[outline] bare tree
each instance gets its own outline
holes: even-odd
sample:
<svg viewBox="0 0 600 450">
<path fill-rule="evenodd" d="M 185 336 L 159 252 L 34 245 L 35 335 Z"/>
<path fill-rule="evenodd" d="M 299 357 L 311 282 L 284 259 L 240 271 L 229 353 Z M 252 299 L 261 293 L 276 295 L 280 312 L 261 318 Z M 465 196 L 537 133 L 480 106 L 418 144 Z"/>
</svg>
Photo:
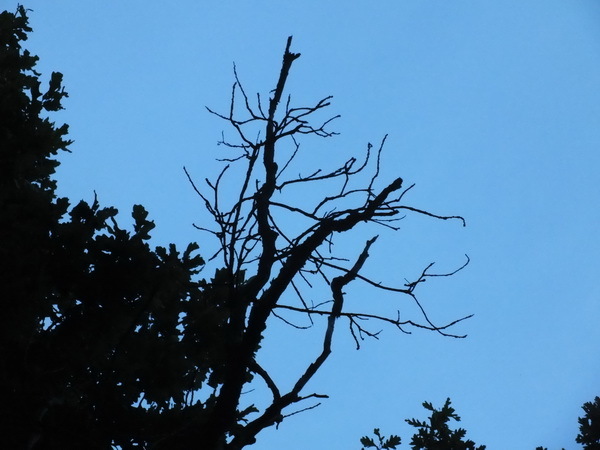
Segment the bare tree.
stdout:
<svg viewBox="0 0 600 450">
<path fill-rule="evenodd" d="M 357 346 L 365 336 L 377 337 L 377 333 L 366 328 L 365 319 L 387 323 L 408 334 L 408 327 L 417 327 L 455 338 L 465 337 L 450 333 L 449 328 L 470 315 L 439 326 L 431 321 L 415 294 L 417 287 L 428 278 L 449 276 L 464 268 L 468 262 L 451 273 L 431 273 L 432 264 L 427 266 L 416 280 L 397 287 L 384 285 L 359 273 L 378 236 L 368 239 L 352 264 L 333 254 L 333 242 L 336 235 L 350 231 L 363 222 L 398 230 L 395 222 L 408 212 L 443 220 L 455 220 L 464 226 L 466 221 L 461 216 L 443 216 L 403 204 L 404 197 L 413 186 L 404 187 L 402 178 L 397 178 L 378 191 L 381 155 L 386 139 L 375 149 L 369 143 L 362 161 L 352 157 L 330 172 L 317 169 L 305 175 L 290 175 L 292 166 L 301 158 L 299 138 L 303 136 L 332 137 L 335 133 L 328 128 L 337 116 L 315 123 L 310 121 L 330 104 L 331 97 L 324 98 L 312 106 L 293 107 L 290 96 L 284 97 L 285 86 L 293 63 L 301 55 L 290 51 L 292 37 L 288 37 L 278 81 L 266 105 L 258 94 L 253 101 L 244 90 L 234 66 L 235 79 L 228 113 L 210 112 L 227 122 L 237 133 L 236 142 L 222 138 L 220 144 L 233 150 L 234 156 L 222 160 L 225 166 L 215 180 L 206 179 L 206 187 L 200 189 L 186 170 L 187 176 L 214 220 L 215 228 L 196 227 L 214 235 L 219 241 L 218 251 L 212 257 L 222 259 L 227 306 L 231 312 L 226 324 L 229 339 L 222 383 L 210 418 L 198 431 L 206 448 L 239 449 L 255 442 L 257 434 L 265 428 L 279 423 L 290 412 L 289 407 L 308 399 L 323 398 L 327 395 L 305 392 L 306 385 L 328 358 L 337 320 L 344 319 Z M 312 316 L 324 316 L 328 319 L 322 333 L 323 344 L 313 360 L 297 378 L 289 391 L 283 393 L 267 370 L 259 365 L 256 357 L 270 316 L 277 316 L 292 326 L 299 326 L 280 315 L 284 311 L 304 315 L 313 324 Z M 419 320 L 400 319 L 400 311 L 393 318 L 364 311 L 344 310 L 344 289 L 352 280 L 359 280 L 375 288 L 406 295 L 414 300 L 423 315 Z M 240 426 L 238 408 L 243 387 L 255 376 L 260 377 L 271 392 L 272 402 L 257 417 Z M 320 190 L 328 189 L 328 193 L 312 205 L 304 200 L 293 201 L 285 195 L 293 187 L 307 188 L 318 184 Z M 327 283 L 331 292 L 331 300 L 317 305 L 308 300 L 305 293 L 316 280 Z M 223 192 L 225 180 L 231 171 L 242 167 L 244 175 L 239 190 L 233 199 Z M 363 175 L 371 170 L 362 187 L 353 186 L 359 174 Z M 298 299 L 296 303 L 288 302 L 290 292 Z M 254 137 L 257 128 L 264 130 Z M 298 405 L 301 410 L 312 408 Z"/>
</svg>

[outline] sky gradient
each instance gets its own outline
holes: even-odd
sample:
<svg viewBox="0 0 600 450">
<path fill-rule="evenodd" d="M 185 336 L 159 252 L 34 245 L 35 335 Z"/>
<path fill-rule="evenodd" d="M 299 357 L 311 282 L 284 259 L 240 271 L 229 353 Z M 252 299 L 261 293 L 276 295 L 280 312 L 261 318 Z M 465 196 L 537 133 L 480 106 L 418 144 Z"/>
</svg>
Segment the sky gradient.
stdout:
<svg viewBox="0 0 600 450">
<path fill-rule="evenodd" d="M 475 316 L 454 329 L 469 336 L 461 341 L 418 330 L 407 336 L 385 326 L 379 341 L 369 340 L 357 352 L 345 325 L 334 338 L 334 353 L 306 390 L 331 396 L 316 409 L 288 418 L 278 429 L 262 432 L 253 450 L 326 448 L 335 450 L 360 449 L 359 438 L 379 426 L 384 434 L 401 434 L 407 444 L 412 431 L 403 418 L 426 418 L 423 400 L 439 406 L 450 396 L 469 438 L 491 450 L 574 447 L 582 404 L 600 394 L 600 286 L 600 208 L 600 2 L 589 0 L 476 1 L 440 0 L 293 2 L 197 2 L 183 0 L 169 8 L 159 1 L 93 2 L 31 0 L 26 3 L 34 31 L 26 46 L 41 58 L 38 68 L 47 78 L 52 70 L 62 71 L 69 96 L 55 121 L 69 123 L 73 154 L 63 154 L 57 176 L 60 195 L 91 201 L 96 190 L 101 205 L 119 207 L 122 222 L 129 223 L 132 204 L 144 204 L 157 224 L 152 241 L 157 245 L 198 241 L 203 255 L 211 255 L 215 243 L 191 226 L 209 220 L 182 171 L 184 164 L 197 181 L 216 176 L 224 149 L 216 145 L 227 125 L 207 113 L 204 107 L 227 111 L 233 79 L 233 61 L 248 93 L 260 92 L 265 99 L 276 81 L 287 36 L 294 35 L 292 50 L 303 54 L 293 65 L 287 89 L 296 105 L 307 106 L 328 95 L 334 95 L 329 114 L 342 116 L 331 126 L 341 134 L 333 139 L 303 141 L 306 162 L 331 168 L 389 135 L 382 162 L 381 182 L 399 176 L 416 185 L 406 200 L 409 205 L 444 215 L 461 214 L 468 226 L 408 215 L 398 233 L 366 226 L 338 244 L 341 252 L 355 258 L 368 238 L 380 234 L 363 272 L 375 279 L 398 285 L 416 276 L 431 261 L 443 272 L 457 268 L 468 253 L 472 264 L 452 278 L 429 280 L 419 295 L 433 319 L 439 324 L 471 313 Z M 264 361 L 285 385 L 320 348 L 320 329 L 298 332 L 274 320 L 273 333 L 266 341 Z M 410 316 L 414 308 L 407 298 L 388 298 L 358 283 L 347 287 L 346 305 L 353 309 L 380 308 L 388 300 Z M 327 295 L 324 291 L 311 293 L 315 302 Z"/>
</svg>

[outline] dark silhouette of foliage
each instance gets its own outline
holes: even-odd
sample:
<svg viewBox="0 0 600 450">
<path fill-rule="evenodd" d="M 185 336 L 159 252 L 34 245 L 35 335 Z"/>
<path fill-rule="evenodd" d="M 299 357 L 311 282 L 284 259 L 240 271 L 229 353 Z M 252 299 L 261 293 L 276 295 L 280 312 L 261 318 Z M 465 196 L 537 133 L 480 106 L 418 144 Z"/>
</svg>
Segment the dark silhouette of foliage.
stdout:
<svg viewBox="0 0 600 450">
<path fill-rule="evenodd" d="M 448 397 L 443 407 L 439 410 L 435 409 L 430 402 L 423 402 L 424 408 L 431 412 L 428 422 L 415 419 L 408 419 L 405 421 L 419 430 L 412 437 L 410 444 L 412 450 L 485 450 L 486 445 L 478 446 L 471 440 L 464 440 L 467 431 L 461 428 L 452 431 L 447 423 L 452 419 L 458 422 L 460 418 L 455 412 Z M 374 433 L 378 442 L 366 436 L 361 438 L 361 444 L 367 448 L 375 448 L 379 450 L 386 449 L 395 449 L 400 445 L 401 441 L 400 437 L 393 435 L 386 439 L 385 437 L 380 434 L 380 430 L 376 428 Z"/>
<path fill-rule="evenodd" d="M 582 407 L 585 413 L 584 417 L 579 418 L 578 420 L 580 427 L 580 432 L 576 438 L 577 443 L 583 444 L 585 450 L 600 450 L 600 397 L 595 397 L 594 402 L 586 402 Z"/>
<path fill-rule="evenodd" d="M 52 449 L 240 449 L 255 442 L 258 432 L 314 405 L 304 401 L 327 397 L 304 388 L 329 356 L 336 322 L 344 319 L 358 347 L 363 338 L 379 334 L 366 328 L 365 320 L 385 322 L 408 334 L 415 327 L 458 338 L 448 328 L 467 317 L 442 325 L 434 325 L 414 293 L 423 281 L 456 273 L 432 273 L 430 263 L 415 280 L 398 287 L 385 285 L 360 273 L 377 236 L 368 240 L 349 265 L 333 253 L 334 237 L 366 222 L 392 228 L 402 214 L 414 213 L 465 224 L 460 216 L 440 216 L 402 203 L 408 188 L 400 177 L 379 188 L 379 169 L 384 140 L 375 153 L 369 144 L 362 163 L 353 157 L 331 171 L 314 170 L 307 175 L 288 176 L 300 151 L 297 138 L 307 135 L 330 137 L 330 119 L 313 126 L 308 120 L 329 105 L 329 96 L 310 107 L 293 107 L 283 94 L 292 63 L 301 55 L 290 52 L 291 36 L 287 42 L 279 78 L 264 110 L 260 95 L 253 107 L 236 74 L 229 113 L 217 115 L 227 121 L 239 137 L 238 143 L 221 142 L 235 152 L 215 181 L 207 181 L 208 196 L 188 177 L 214 219 L 215 228 L 203 228 L 217 238 L 219 249 L 211 259 L 221 263 L 209 281 L 198 276 L 205 265 L 194 242 L 181 252 L 173 245 L 152 249 L 148 243 L 154 225 L 141 205 L 132 207 L 133 229 L 129 231 L 119 226 L 116 209 L 82 201 L 71 208 L 68 199 L 56 197 L 54 175 L 57 153 L 68 150 L 67 125 L 56 126 L 47 116 L 60 110 L 65 94 L 60 73 L 52 73 L 47 91 L 41 92 L 40 74 L 34 70 L 37 58 L 21 47 L 30 31 L 25 8 L 20 5 L 15 13 L 0 13 L 0 270 L 3 286 L 0 338 L 1 434 L 5 448 Z M 293 313 L 314 327 L 321 325 L 322 347 L 285 392 L 260 363 L 259 353 L 269 317 L 278 317 L 295 327 Z M 413 298 L 422 313 L 422 320 L 381 316 L 365 311 L 352 312 L 343 308 L 345 286 L 356 280 Z M 323 197 L 314 204 L 292 204 L 285 195 L 291 188 L 318 185 Z M 251 382 L 254 389 L 263 385 L 272 401 L 262 410 L 243 401 L 242 393 Z M 219 188 L 234 166 L 242 167 L 238 194 L 226 199 Z M 304 291 L 319 284 L 332 292 L 330 301 L 314 305 Z M 356 185 L 355 176 L 372 170 L 366 185 Z M 258 124 L 265 132 L 256 139 L 248 138 Z M 294 234 L 289 225 L 305 227 Z"/>
<path fill-rule="evenodd" d="M 407 419 L 406 422 L 411 425 L 418 428 L 418 432 L 412 437 L 411 444 L 413 450 L 484 450 L 486 446 L 478 446 L 471 440 L 463 440 L 467 431 L 461 428 L 452 431 L 449 427 L 448 422 L 452 419 L 458 422 L 461 420 L 450 405 L 450 399 L 448 398 L 443 407 L 439 410 L 435 409 L 430 402 L 424 402 L 423 407 L 431 412 L 429 423 L 415 419 Z"/>
<path fill-rule="evenodd" d="M 448 398 L 441 410 L 437 410 L 428 402 L 424 402 L 423 406 L 432 413 L 428 422 L 411 419 L 405 421 L 419 430 L 413 435 L 410 447 L 414 450 L 484 450 L 487 446 L 478 446 L 471 440 L 464 440 L 467 431 L 461 428 L 452 431 L 448 425 L 450 418 L 460 422 L 460 417 L 456 414 L 454 408 L 450 407 L 451 402 Z M 600 397 L 595 397 L 594 402 L 585 402 L 582 408 L 586 414 L 578 420 L 580 427 L 580 432 L 574 441 L 583 445 L 584 450 L 600 450 Z M 366 448 L 374 448 L 378 450 L 387 449 L 395 449 L 401 444 L 401 437 L 394 435 L 387 438 L 381 434 L 379 428 L 374 428 L 375 439 L 365 436 L 360 439 L 361 444 Z M 538 446 L 535 450 L 548 450 L 548 447 Z"/>
<path fill-rule="evenodd" d="M 41 91 L 40 74 L 34 70 L 37 59 L 20 46 L 30 32 L 25 7 L 19 6 L 15 14 L 4 12 L 0 14 L 0 268 L 3 287 L 0 320 L 0 385 L 3 389 L 0 414 L 3 448 L 57 449 L 110 448 L 113 443 L 129 449 L 136 441 L 151 441 L 172 432 L 193 410 L 182 411 L 186 393 L 199 387 L 212 363 L 203 353 L 219 351 L 206 344 L 200 352 L 182 339 L 179 315 L 188 311 L 192 300 L 200 301 L 201 285 L 191 279 L 204 261 L 192 254 L 197 247 L 192 243 L 181 255 L 173 245 L 152 251 L 147 244 L 153 225 L 142 206 L 133 207 L 134 230 L 128 233 L 117 225 L 115 208 L 101 208 L 96 198 L 91 205 L 82 201 L 68 212 L 69 201 L 55 196 L 56 183 L 51 178 L 58 163 L 54 158 L 60 150 L 68 151 L 67 125 L 58 126 L 43 116 L 62 109 L 61 101 L 66 97 L 60 73 L 52 73 L 47 91 Z M 211 319 L 199 324 L 203 333 L 218 333 L 219 321 Z"/>
<path fill-rule="evenodd" d="M 362 437 L 360 441 L 363 446 L 362 450 L 366 448 L 374 448 L 378 450 L 389 449 L 396 449 L 401 443 L 401 438 L 396 435 L 392 435 L 388 438 L 381 435 L 379 428 L 375 428 L 373 432 L 376 438 L 376 439 L 371 438 L 367 436 Z"/>
</svg>

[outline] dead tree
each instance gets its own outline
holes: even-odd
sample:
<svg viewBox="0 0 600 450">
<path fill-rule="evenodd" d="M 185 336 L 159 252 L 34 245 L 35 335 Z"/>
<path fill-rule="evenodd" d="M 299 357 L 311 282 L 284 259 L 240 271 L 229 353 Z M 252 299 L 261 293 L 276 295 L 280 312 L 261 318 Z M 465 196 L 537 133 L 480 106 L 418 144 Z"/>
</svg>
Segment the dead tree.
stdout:
<svg viewBox="0 0 600 450">
<path fill-rule="evenodd" d="M 403 204 L 403 199 L 412 186 L 405 187 L 400 177 L 378 190 L 379 164 L 385 141 L 375 150 L 369 143 L 362 161 L 351 157 L 333 171 L 317 169 L 306 175 L 290 176 L 290 169 L 300 156 L 300 136 L 311 135 L 325 138 L 336 134 L 328 129 L 336 116 L 314 125 L 310 120 L 330 104 L 330 96 L 309 107 L 292 107 L 290 96 L 284 97 L 285 85 L 293 63 L 301 54 L 289 51 L 293 39 L 288 37 L 279 78 L 267 105 L 258 94 L 253 102 L 244 90 L 234 66 L 235 79 L 228 113 L 209 111 L 227 122 L 237 132 L 237 141 L 232 142 L 223 138 L 220 143 L 236 152 L 235 156 L 224 159 L 225 166 L 214 182 L 206 179 L 207 187 L 200 189 L 186 170 L 187 176 L 214 220 L 215 228 L 197 227 L 214 235 L 220 244 L 213 259 L 220 258 L 226 277 L 226 302 L 229 314 L 226 325 L 229 338 L 222 382 L 211 416 L 196 430 L 204 448 L 240 449 L 255 442 L 257 434 L 267 427 L 277 424 L 290 412 L 289 407 L 308 399 L 327 397 L 323 394 L 305 393 L 305 387 L 329 356 L 337 320 L 345 320 L 358 347 L 362 338 L 377 335 L 365 327 L 364 319 L 386 322 L 406 333 L 409 326 L 430 330 L 445 336 L 462 337 L 451 333 L 447 329 L 468 316 L 440 326 L 431 321 L 415 295 L 416 288 L 428 278 L 453 275 L 469 262 L 451 273 L 440 274 L 430 273 L 431 265 L 427 266 L 416 280 L 399 287 L 388 286 L 359 274 L 378 236 L 369 239 L 357 254 L 355 261 L 349 265 L 333 254 L 332 245 L 336 235 L 350 231 L 363 222 L 396 229 L 394 222 L 408 212 L 443 220 L 456 220 L 464 226 L 466 221 L 461 216 L 442 216 Z M 267 371 L 258 364 L 256 356 L 270 317 L 284 310 L 309 317 L 320 315 L 327 318 L 323 334 L 323 344 L 313 360 L 297 378 L 291 390 L 283 393 Z M 400 313 L 395 317 L 386 317 L 364 311 L 355 312 L 344 310 L 344 286 L 357 279 L 376 288 L 410 296 L 422 311 L 421 321 L 400 319 Z M 243 388 L 255 376 L 261 377 L 273 396 L 270 405 L 241 424 L 239 406 Z M 315 184 L 334 187 L 314 205 L 298 204 L 279 199 L 293 186 L 311 186 Z M 306 300 L 305 289 L 316 276 L 330 287 L 331 300 L 318 306 Z M 232 168 L 242 166 L 244 174 L 239 191 L 229 203 L 222 191 L 224 182 Z M 356 187 L 353 183 L 356 175 L 372 170 L 365 187 Z M 301 232 L 289 232 L 290 215 L 298 219 L 293 222 L 307 225 Z M 284 293 L 292 293 L 298 298 L 297 305 L 284 301 Z M 255 138 L 250 135 L 258 127 L 264 130 Z M 289 217 L 281 219 L 282 212 Z"/>
</svg>

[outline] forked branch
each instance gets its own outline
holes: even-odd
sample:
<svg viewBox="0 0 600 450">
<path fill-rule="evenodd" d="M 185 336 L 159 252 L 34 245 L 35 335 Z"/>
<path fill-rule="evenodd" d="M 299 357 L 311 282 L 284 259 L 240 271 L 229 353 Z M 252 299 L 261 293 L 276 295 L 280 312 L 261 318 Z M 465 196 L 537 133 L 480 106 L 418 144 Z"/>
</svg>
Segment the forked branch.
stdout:
<svg viewBox="0 0 600 450">
<path fill-rule="evenodd" d="M 345 268 L 333 251 L 335 236 L 352 230 L 360 223 L 371 223 L 398 230 L 391 224 L 407 213 L 421 214 L 436 219 L 465 221 L 462 217 L 435 214 L 403 203 L 405 195 L 412 187 L 403 188 L 403 179 L 399 177 L 379 187 L 381 161 L 386 135 L 375 154 L 370 143 L 362 159 L 351 156 L 332 170 L 312 169 L 306 175 L 286 176 L 297 165 L 301 165 L 299 136 L 308 135 L 330 137 L 336 134 L 328 128 L 337 115 L 313 124 L 313 117 L 330 105 L 331 97 L 325 97 L 311 106 L 292 107 L 290 96 L 283 102 L 286 83 L 293 63 L 301 55 L 290 51 L 292 39 L 288 37 L 279 75 L 265 114 L 260 94 L 253 105 L 242 84 L 234 65 L 235 81 L 232 88 L 230 108 L 226 114 L 209 111 L 227 122 L 235 131 L 238 141 L 229 142 L 223 137 L 219 144 L 239 154 L 223 158 L 227 165 L 214 182 L 206 181 L 210 194 L 205 194 L 186 174 L 215 223 L 213 230 L 200 227 L 218 238 L 218 249 L 215 255 L 221 255 L 231 281 L 224 292 L 229 315 L 226 327 L 230 339 L 224 373 L 214 411 L 204 427 L 209 447 L 220 442 L 226 449 L 239 449 L 254 442 L 257 434 L 266 427 L 279 424 L 284 417 L 297 413 L 286 412 L 287 407 L 310 398 L 325 398 L 323 394 L 302 395 L 302 392 L 329 356 L 337 318 L 348 319 L 350 333 L 359 348 L 361 339 L 379 336 L 362 325 L 367 320 L 389 323 L 406 334 L 409 327 L 434 331 L 444 336 L 465 337 L 448 331 L 452 326 L 472 316 L 466 316 L 443 325 L 434 324 L 417 298 L 415 290 L 426 278 L 452 275 L 465 266 L 447 274 L 431 274 L 429 265 L 416 280 L 401 287 L 391 287 L 372 280 L 360 273 L 377 238 L 369 239 L 352 266 Z M 313 315 L 326 317 L 321 350 L 294 382 L 292 388 L 284 395 L 268 369 L 258 364 L 257 357 L 268 321 L 277 309 L 308 316 L 314 329 Z M 422 322 L 400 317 L 400 311 L 392 317 L 381 316 L 368 311 L 349 312 L 344 310 L 344 289 L 352 280 L 360 280 L 376 288 L 410 296 L 420 308 Z M 250 379 L 250 373 L 261 378 L 272 396 L 272 402 L 254 419 L 243 425 L 238 423 L 237 412 L 243 387 Z M 310 288 L 324 282 L 331 291 L 331 302 L 308 307 L 308 295 L 299 287 L 304 284 Z M 310 186 L 318 184 L 324 195 L 313 204 L 303 197 L 293 201 L 285 196 L 292 186 Z M 235 165 L 245 172 L 234 198 L 225 196 L 222 186 L 231 183 L 229 177 Z M 300 307 L 281 302 L 288 291 L 300 300 Z M 357 177 L 370 169 L 366 184 L 361 184 Z M 257 125 L 265 130 L 253 138 Z M 337 186 L 327 190 L 327 181 Z M 238 119 L 240 106 L 244 117 Z M 224 444 L 226 435 L 230 443 Z M 299 410 L 312 409 L 314 405 Z"/>
</svg>

